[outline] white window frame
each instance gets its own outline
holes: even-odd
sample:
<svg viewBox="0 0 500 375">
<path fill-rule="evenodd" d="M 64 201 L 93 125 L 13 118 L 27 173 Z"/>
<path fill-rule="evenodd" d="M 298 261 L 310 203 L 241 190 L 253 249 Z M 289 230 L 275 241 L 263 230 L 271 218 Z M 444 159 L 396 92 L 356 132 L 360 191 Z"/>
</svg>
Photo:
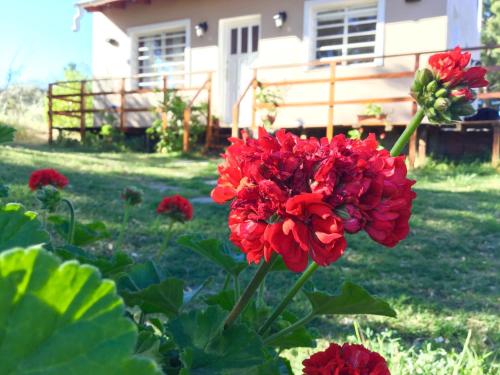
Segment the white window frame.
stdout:
<svg viewBox="0 0 500 375">
<path fill-rule="evenodd" d="M 355 5 L 362 5 L 369 2 L 368 0 L 306 0 L 304 4 L 304 23 L 303 40 L 305 49 L 304 54 L 306 63 L 312 61 L 316 61 L 316 16 L 319 12 L 337 8 L 347 7 Z M 377 16 L 376 33 L 374 56 L 382 56 L 384 49 L 384 35 L 385 13 L 385 0 L 377 0 Z M 377 58 L 372 62 L 358 63 L 342 66 L 340 67 L 378 66 L 383 65 L 383 58 Z"/>
<path fill-rule="evenodd" d="M 127 31 L 131 41 L 131 51 L 130 55 L 131 59 L 130 64 L 130 72 L 132 77 L 137 75 L 138 69 L 138 41 L 139 37 L 146 36 L 156 33 L 173 31 L 180 28 L 184 28 L 186 33 L 184 75 L 185 86 L 190 87 L 191 71 L 191 19 L 182 19 L 178 20 L 128 28 Z M 138 87 L 137 80 L 132 80 L 136 88 Z"/>
</svg>

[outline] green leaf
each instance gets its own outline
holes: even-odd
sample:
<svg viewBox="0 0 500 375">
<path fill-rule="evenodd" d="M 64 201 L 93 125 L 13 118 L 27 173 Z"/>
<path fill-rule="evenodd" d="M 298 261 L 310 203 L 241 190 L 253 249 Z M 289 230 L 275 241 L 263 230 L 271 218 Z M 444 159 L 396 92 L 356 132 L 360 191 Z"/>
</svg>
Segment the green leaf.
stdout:
<svg viewBox="0 0 500 375">
<path fill-rule="evenodd" d="M 110 256 L 96 255 L 78 247 L 70 245 L 66 245 L 55 249 L 54 251 L 58 256 L 64 260 L 76 260 L 81 263 L 93 265 L 98 268 L 104 277 L 113 278 L 118 274 L 123 275 L 126 270 L 133 264 L 133 259 L 127 254 L 123 252 L 117 252 Z"/>
<path fill-rule="evenodd" d="M 104 223 L 100 221 L 95 221 L 87 224 L 76 222 L 75 227 L 74 239 L 73 244 L 76 246 L 87 246 L 103 239 L 109 238 L 110 234 L 107 229 Z M 54 227 L 54 228 L 59 235 L 65 238 L 68 236 L 69 220 L 64 217 L 57 215 L 50 215 L 48 220 Z"/>
<path fill-rule="evenodd" d="M 363 288 L 351 282 L 346 282 L 342 285 L 340 295 L 335 296 L 331 296 L 325 293 L 319 292 L 305 292 L 306 295 L 310 302 L 315 315 L 346 314 L 364 314 L 379 315 L 391 317 L 396 317 L 396 313 L 389 305 L 389 304 L 381 299 L 373 297 Z"/>
<path fill-rule="evenodd" d="M 234 252 L 227 248 L 219 241 L 214 239 L 200 240 L 196 240 L 190 236 L 183 236 L 178 239 L 179 244 L 188 248 L 205 257 L 222 268 L 228 273 L 234 276 L 238 276 L 240 272 L 248 266 L 244 259 L 243 254 Z"/>
<path fill-rule="evenodd" d="M 8 143 L 13 141 L 16 130 L 12 127 L 1 124 L 0 125 L 0 144 L 4 143 Z"/>
<path fill-rule="evenodd" d="M 16 247 L 27 247 L 33 245 L 44 244 L 49 241 L 49 235 L 42 227 L 42 223 L 38 220 L 36 212 L 26 211 L 22 205 L 15 203 L 10 203 L 0 208 L 0 252 Z"/>
<path fill-rule="evenodd" d="M 139 291 L 140 290 L 161 282 L 161 276 L 155 265 L 152 261 L 149 260 L 143 263 L 139 263 L 135 264 L 129 268 L 123 273 L 118 276 L 116 281 L 118 286 L 119 290 Z"/>
<path fill-rule="evenodd" d="M 217 306 L 221 307 L 224 311 L 230 311 L 235 303 L 235 295 L 234 290 L 230 289 L 224 290 L 216 294 L 209 296 L 205 298 L 205 303 L 210 306 Z"/>
<path fill-rule="evenodd" d="M 170 318 L 178 315 L 180 309 L 183 304 L 183 293 L 184 283 L 182 280 L 174 278 L 169 278 L 159 283 L 151 285 L 145 288 L 135 292 L 124 290 L 120 293 L 127 305 L 131 307 L 135 306 L 139 306 L 144 313 L 161 313 Z"/>
<path fill-rule="evenodd" d="M 130 320 L 124 317 L 124 305 L 116 293 L 114 283 L 108 280 L 101 280 L 96 268 L 86 265 L 80 265 L 74 261 L 61 264 L 57 257 L 39 248 L 16 249 L 0 254 L 0 361 L 2 374 L 33 374 L 56 375 L 60 374 L 89 375 L 122 374 L 126 375 L 141 374 L 162 374 L 155 362 L 132 354 L 138 335 L 135 326 Z"/>
<path fill-rule="evenodd" d="M 184 290 L 183 303 L 184 305 L 188 304 L 197 298 L 199 294 L 213 282 L 213 278 L 209 277 L 200 285 L 196 287 L 192 288 L 188 288 Z"/>
<path fill-rule="evenodd" d="M 256 333 L 244 325 L 235 324 L 222 332 L 220 330 L 227 313 L 215 306 L 211 306 L 204 311 L 199 310 L 181 315 L 167 324 L 167 330 L 173 338 L 181 354 L 180 358 L 185 368 L 189 370 L 184 373 L 193 375 L 210 374 L 216 375 L 243 374 L 249 368 L 262 365 L 266 360 L 266 353 L 261 340 Z"/>
</svg>

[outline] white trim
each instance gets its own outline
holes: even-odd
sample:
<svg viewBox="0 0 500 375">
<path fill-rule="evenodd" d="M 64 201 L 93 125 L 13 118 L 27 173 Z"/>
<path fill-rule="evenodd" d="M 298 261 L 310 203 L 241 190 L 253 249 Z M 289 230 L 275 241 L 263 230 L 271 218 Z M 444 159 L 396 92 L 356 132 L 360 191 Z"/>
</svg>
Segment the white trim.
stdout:
<svg viewBox="0 0 500 375">
<path fill-rule="evenodd" d="M 137 64 L 138 60 L 138 50 L 137 46 L 139 37 L 144 36 L 158 32 L 165 32 L 173 29 L 184 28 L 186 33 L 185 54 L 185 84 L 190 87 L 191 81 L 190 83 L 191 75 L 190 77 L 191 68 L 191 19 L 182 19 L 173 21 L 165 22 L 133 27 L 128 28 L 126 31 L 130 38 L 131 43 L 130 64 L 130 70 L 131 76 L 136 75 L 138 68 Z"/>
<path fill-rule="evenodd" d="M 218 67 L 219 77 L 218 81 L 219 91 L 219 95 L 221 99 L 222 106 L 220 110 L 224 117 L 225 115 L 226 107 L 227 89 L 227 81 L 226 77 L 227 73 L 227 58 L 230 46 L 230 42 L 227 31 L 232 27 L 236 25 L 237 26 L 244 22 L 249 22 L 256 21 L 259 25 L 258 52 L 261 47 L 262 28 L 261 21 L 261 14 L 252 14 L 254 15 L 241 16 L 221 19 L 219 20 L 218 37 L 218 50 L 219 54 L 218 59 Z"/>
<path fill-rule="evenodd" d="M 303 31 L 304 61 L 306 63 L 310 61 L 316 60 L 315 51 L 315 16 L 318 12 L 329 9 L 333 7 L 349 6 L 371 2 L 374 0 L 309 0 L 304 2 L 304 27 Z M 374 55 L 379 56 L 383 55 L 384 51 L 384 44 L 385 14 L 386 0 L 375 0 L 377 3 L 377 22 Z M 372 63 L 354 64 L 348 66 L 357 66 L 361 65 L 366 66 L 378 66 L 383 65 L 383 58 L 378 58 Z"/>
</svg>

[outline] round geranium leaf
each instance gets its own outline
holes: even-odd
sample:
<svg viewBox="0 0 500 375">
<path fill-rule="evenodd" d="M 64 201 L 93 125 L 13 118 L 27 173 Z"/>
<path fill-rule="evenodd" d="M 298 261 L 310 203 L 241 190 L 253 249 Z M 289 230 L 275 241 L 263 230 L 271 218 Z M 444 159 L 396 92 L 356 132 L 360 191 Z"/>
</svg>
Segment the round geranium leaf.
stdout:
<svg viewBox="0 0 500 375">
<path fill-rule="evenodd" d="M 27 247 L 29 246 L 43 244 L 49 241 L 49 234 L 43 229 L 42 224 L 38 218 L 36 213 L 31 211 L 26 211 L 22 205 L 15 203 L 10 203 L 0 207 L 0 252 L 16 247 Z"/>
<path fill-rule="evenodd" d="M 134 374 L 162 374 L 154 361 L 133 355 L 137 334 L 135 325 L 124 316 L 124 305 L 116 293 L 114 282 L 102 279 L 94 267 L 71 261 L 62 264 L 57 257 L 40 248 L 21 249 L 17 248 L 0 254 L 0 361 L 2 374 L 42 374 L 46 375 L 65 374 L 81 375 Z"/>
</svg>

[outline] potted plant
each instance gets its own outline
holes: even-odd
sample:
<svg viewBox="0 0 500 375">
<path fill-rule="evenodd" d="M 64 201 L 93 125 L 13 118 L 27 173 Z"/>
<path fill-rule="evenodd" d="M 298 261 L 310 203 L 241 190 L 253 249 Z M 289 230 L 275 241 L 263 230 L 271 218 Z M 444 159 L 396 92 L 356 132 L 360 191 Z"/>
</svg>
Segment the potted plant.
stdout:
<svg viewBox="0 0 500 375">
<path fill-rule="evenodd" d="M 381 106 L 377 104 L 373 103 L 369 103 L 365 108 L 362 114 L 358 114 L 357 116 L 358 118 L 358 122 L 363 122 L 369 120 L 377 120 L 382 121 L 386 119 L 387 118 L 387 114 L 383 112 L 383 110 Z"/>
</svg>

